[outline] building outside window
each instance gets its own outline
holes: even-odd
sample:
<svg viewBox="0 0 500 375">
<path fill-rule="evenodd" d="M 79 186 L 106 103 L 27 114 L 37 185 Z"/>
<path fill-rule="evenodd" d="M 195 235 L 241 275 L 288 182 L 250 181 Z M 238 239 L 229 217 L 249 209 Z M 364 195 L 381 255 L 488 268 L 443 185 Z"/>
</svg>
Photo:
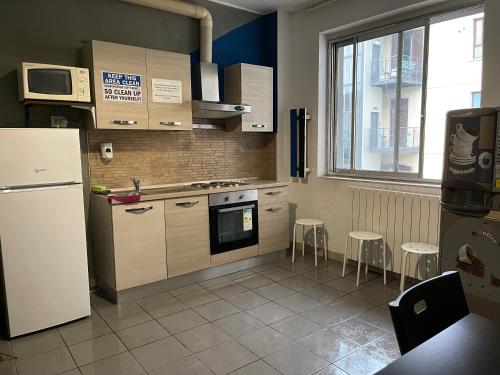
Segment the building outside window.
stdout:
<svg viewBox="0 0 500 375">
<path fill-rule="evenodd" d="M 479 108 L 481 103 L 481 92 L 472 92 L 471 95 L 471 107 L 474 108 Z"/>
<path fill-rule="evenodd" d="M 470 44 L 474 45 L 476 57 L 476 45 L 482 45 L 482 8 L 476 7 L 435 16 L 405 25 L 382 30 L 354 36 L 331 44 L 331 52 L 333 68 L 332 97 L 333 114 L 331 120 L 329 174 L 411 180 L 437 180 L 441 178 L 443 157 L 445 118 L 449 110 L 479 105 L 480 99 L 482 61 L 480 57 L 470 58 Z"/>
<path fill-rule="evenodd" d="M 483 34 L 484 18 L 483 17 L 474 19 L 474 27 L 473 58 L 476 59 L 481 59 L 482 57 L 483 43 Z"/>
</svg>

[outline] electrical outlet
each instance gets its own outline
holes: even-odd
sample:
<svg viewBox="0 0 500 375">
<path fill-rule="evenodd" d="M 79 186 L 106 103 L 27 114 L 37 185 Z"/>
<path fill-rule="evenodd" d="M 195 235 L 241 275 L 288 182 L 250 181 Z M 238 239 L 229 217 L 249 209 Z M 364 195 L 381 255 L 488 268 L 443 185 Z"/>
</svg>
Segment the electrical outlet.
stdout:
<svg viewBox="0 0 500 375">
<path fill-rule="evenodd" d="M 67 128 L 68 124 L 68 120 L 63 116 L 50 116 L 51 123 L 51 127 L 56 128 Z"/>
</svg>

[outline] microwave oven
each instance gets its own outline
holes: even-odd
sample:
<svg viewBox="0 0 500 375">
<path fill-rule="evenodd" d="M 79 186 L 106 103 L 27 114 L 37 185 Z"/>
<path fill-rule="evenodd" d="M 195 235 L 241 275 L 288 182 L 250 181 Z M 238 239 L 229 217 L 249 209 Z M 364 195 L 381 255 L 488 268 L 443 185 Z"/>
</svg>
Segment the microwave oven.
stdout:
<svg viewBox="0 0 500 375">
<path fill-rule="evenodd" d="M 85 68 L 23 62 L 18 72 L 19 94 L 19 101 L 34 100 L 66 101 L 71 102 L 91 102 L 89 70 Z"/>
</svg>

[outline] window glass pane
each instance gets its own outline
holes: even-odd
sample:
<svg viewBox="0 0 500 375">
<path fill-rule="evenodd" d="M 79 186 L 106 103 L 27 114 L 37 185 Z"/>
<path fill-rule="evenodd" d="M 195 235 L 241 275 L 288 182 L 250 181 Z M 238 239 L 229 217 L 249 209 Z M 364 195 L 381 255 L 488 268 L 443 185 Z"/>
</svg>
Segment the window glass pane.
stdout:
<svg viewBox="0 0 500 375">
<path fill-rule="evenodd" d="M 403 54 L 402 59 L 401 92 L 399 123 L 399 153 L 398 172 L 418 173 L 419 169 L 419 157 L 420 137 L 422 92 L 423 64 L 425 35 L 425 27 L 420 27 L 415 29 L 409 30 L 403 32 Z"/>
<path fill-rule="evenodd" d="M 472 108 L 478 108 L 482 105 L 480 105 L 481 101 L 481 93 L 479 92 L 474 92 L 471 94 L 472 98 Z"/>
<path fill-rule="evenodd" d="M 431 21 L 429 40 L 429 51 L 427 89 L 423 177 L 427 179 L 441 179 L 443 162 L 444 134 L 446 119 L 446 113 L 451 110 L 471 107 L 471 93 L 481 93 L 481 83 L 482 59 L 471 59 L 470 46 L 474 44 L 475 32 L 474 19 L 483 17 L 482 12 L 454 18 L 435 19 Z"/>
<path fill-rule="evenodd" d="M 355 151 L 355 169 L 367 171 L 394 171 L 395 128 L 396 98 L 396 91 L 398 72 L 398 33 L 357 43 L 357 57 L 356 114 Z"/>
<path fill-rule="evenodd" d="M 353 55 L 354 45 L 348 45 L 337 49 L 336 74 L 336 84 L 337 92 L 336 96 L 335 113 L 336 132 L 335 137 L 335 161 L 337 169 L 351 169 L 351 129 L 352 119 L 353 63 Z"/>
<path fill-rule="evenodd" d="M 482 54 L 483 34 L 483 18 L 476 18 L 474 21 L 474 42 L 473 57 L 477 59 L 478 58 L 482 58 Z"/>
</svg>

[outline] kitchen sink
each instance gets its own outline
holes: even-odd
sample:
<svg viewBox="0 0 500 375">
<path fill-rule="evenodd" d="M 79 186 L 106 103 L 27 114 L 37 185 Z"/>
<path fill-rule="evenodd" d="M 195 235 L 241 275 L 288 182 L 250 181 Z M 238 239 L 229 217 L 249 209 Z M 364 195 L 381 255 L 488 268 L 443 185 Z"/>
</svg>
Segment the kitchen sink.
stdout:
<svg viewBox="0 0 500 375">
<path fill-rule="evenodd" d="M 111 195 L 118 197 L 125 197 L 137 195 L 137 192 L 134 190 L 126 190 L 128 191 L 123 191 L 111 192 Z"/>
<path fill-rule="evenodd" d="M 193 187 L 189 186 L 173 186 L 169 187 L 149 188 L 143 189 L 141 190 L 141 194 L 144 195 L 152 195 L 170 193 L 188 191 L 195 190 Z"/>
</svg>

